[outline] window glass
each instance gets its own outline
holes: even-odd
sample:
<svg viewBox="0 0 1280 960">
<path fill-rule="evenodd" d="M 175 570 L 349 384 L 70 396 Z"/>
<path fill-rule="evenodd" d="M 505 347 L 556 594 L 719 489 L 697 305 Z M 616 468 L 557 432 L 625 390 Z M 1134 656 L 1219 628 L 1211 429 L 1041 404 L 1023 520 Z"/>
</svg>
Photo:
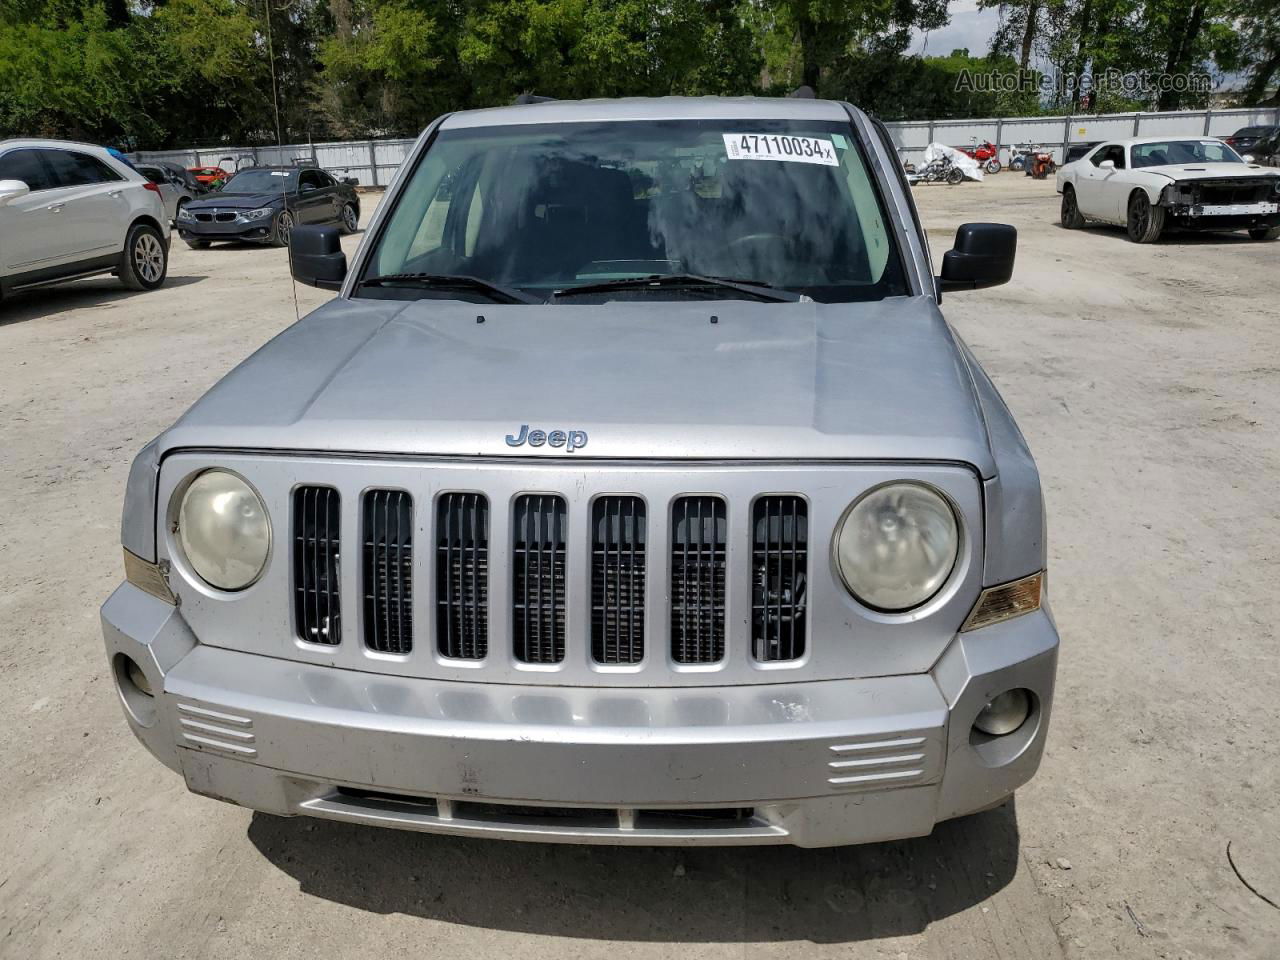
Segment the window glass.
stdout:
<svg viewBox="0 0 1280 960">
<path fill-rule="evenodd" d="M 312 170 L 305 170 L 300 175 L 300 184 L 302 187 L 319 188 L 325 185 L 318 171 Z"/>
<path fill-rule="evenodd" d="M 899 256 L 878 191 L 850 123 L 818 121 L 700 119 L 527 125 L 440 131 L 399 196 L 370 258 L 369 276 L 413 272 L 465 275 L 543 295 L 577 285 L 658 274 L 692 274 L 752 280 L 830 301 L 876 299 L 908 292 Z M 681 296 L 675 288 L 665 288 L 654 295 Z"/>
<path fill-rule="evenodd" d="M 1200 163 L 1243 163 L 1242 159 L 1229 147 L 1217 140 L 1188 139 L 1147 143 L 1134 145 L 1131 149 L 1133 168 L 1171 164 Z"/>
<path fill-rule="evenodd" d="M 17 149 L 0 156 L 0 180 L 18 180 L 24 182 L 32 192 L 49 189 L 53 186 L 47 170 L 41 161 L 38 151 L 31 149 Z"/>
<path fill-rule="evenodd" d="M 66 150 L 41 150 L 42 154 L 60 185 L 65 187 L 91 185 L 123 180 L 121 176 L 100 160 L 87 154 Z"/>
</svg>

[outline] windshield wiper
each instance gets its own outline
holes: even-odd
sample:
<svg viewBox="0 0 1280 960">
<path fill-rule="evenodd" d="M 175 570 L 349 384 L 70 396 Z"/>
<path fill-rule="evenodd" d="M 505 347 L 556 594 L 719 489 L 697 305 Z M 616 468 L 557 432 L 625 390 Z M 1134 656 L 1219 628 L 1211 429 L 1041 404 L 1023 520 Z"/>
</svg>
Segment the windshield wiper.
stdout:
<svg viewBox="0 0 1280 960">
<path fill-rule="evenodd" d="M 646 276 L 625 278 L 571 287 L 556 291 L 548 302 L 583 294 L 606 293 L 622 289 L 687 289 L 708 288 L 729 289 L 766 302 L 795 302 L 801 299 L 801 294 L 775 288 L 769 284 L 752 280 L 690 274 L 654 274 Z"/>
<path fill-rule="evenodd" d="M 360 282 L 362 286 L 398 287 L 443 290 L 465 290 L 482 294 L 496 302 L 527 304 L 538 304 L 544 302 L 537 298 L 519 291 L 472 276 L 462 275 L 419 273 L 401 273 L 370 277 Z"/>
</svg>

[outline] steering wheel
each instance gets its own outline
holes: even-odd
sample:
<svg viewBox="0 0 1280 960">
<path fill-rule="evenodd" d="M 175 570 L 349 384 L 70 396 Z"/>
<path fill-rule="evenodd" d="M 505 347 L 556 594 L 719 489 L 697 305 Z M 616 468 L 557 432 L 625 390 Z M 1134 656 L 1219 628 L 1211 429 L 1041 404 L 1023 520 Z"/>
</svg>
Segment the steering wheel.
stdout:
<svg viewBox="0 0 1280 960">
<path fill-rule="evenodd" d="M 728 249 L 732 250 L 748 244 L 766 242 L 773 242 L 786 243 L 787 239 L 781 235 L 772 233 L 762 232 L 745 235 L 737 238 L 731 241 L 727 244 Z"/>
</svg>

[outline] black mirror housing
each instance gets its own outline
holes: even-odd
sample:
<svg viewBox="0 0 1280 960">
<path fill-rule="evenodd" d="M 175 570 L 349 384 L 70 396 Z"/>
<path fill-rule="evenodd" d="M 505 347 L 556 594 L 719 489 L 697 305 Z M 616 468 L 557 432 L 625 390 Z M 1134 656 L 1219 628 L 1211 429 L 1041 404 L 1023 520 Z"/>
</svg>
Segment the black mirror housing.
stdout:
<svg viewBox="0 0 1280 960">
<path fill-rule="evenodd" d="M 975 289 L 1007 283 L 1011 278 L 1015 260 L 1017 241 L 1017 229 L 1011 225 L 994 223 L 966 223 L 958 228 L 953 248 L 944 255 L 939 285 L 943 292 Z"/>
<path fill-rule="evenodd" d="M 341 248 L 339 227 L 330 225 L 300 225 L 294 227 L 290 235 L 289 250 L 291 269 L 294 279 L 310 286 L 330 290 L 339 290 L 347 274 L 347 260 Z"/>
</svg>

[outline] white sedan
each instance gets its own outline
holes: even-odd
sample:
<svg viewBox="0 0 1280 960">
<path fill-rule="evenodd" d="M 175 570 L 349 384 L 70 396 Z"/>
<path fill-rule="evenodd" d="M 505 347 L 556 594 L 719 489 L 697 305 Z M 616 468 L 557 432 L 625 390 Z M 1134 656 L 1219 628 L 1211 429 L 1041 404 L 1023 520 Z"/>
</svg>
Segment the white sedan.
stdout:
<svg viewBox="0 0 1280 960">
<path fill-rule="evenodd" d="M 1182 138 L 1154 137 L 1103 142 L 1083 157 L 1060 168 L 1055 179 L 1061 198 L 1061 224 L 1068 229 L 1080 228 L 1090 221 L 1123 225 L 1134 242 L 1153 243 L 1166 228 L 1206 231 L 1246 230 L 1254 240 L 1271 240 L 1280 234 L 1280 172 L 1246 162 L 1221 140 L 1205 137 Z"/>
</svg>

